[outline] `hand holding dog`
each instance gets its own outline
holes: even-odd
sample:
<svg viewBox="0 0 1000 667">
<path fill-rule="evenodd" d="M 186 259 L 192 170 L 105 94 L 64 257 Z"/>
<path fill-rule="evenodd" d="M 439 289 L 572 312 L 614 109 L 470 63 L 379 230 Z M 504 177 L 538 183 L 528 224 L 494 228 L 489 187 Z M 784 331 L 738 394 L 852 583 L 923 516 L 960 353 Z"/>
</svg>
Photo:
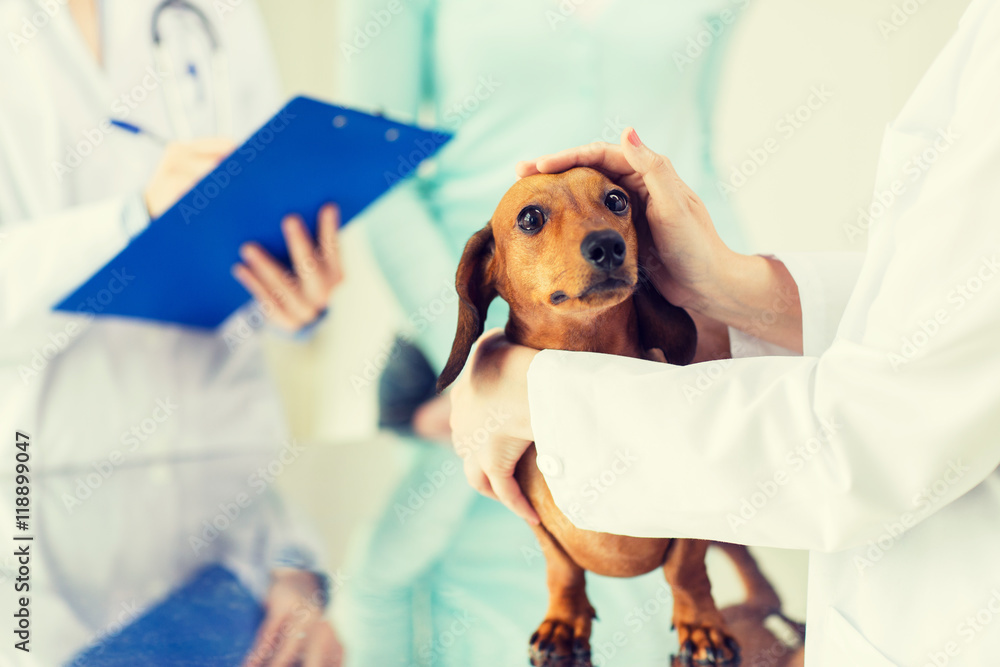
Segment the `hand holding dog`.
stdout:
<svg viewBox="0 0 1000 667">
<path fill-rule="evenodd" d="M 662 295 L 672 303 L 702 315 L 707 319 L 743 330 L 752 330 L 764 340 L 801 352 L 802 346 L 801 316 L 797 286 L 784 265 L 778 259 L 735 253 L 721 240 L 703 202 L 681 179 L 668 159 L 643 144 L 633 128 L 623 131 L 620 145 L 597 142 L 517 164 L 517 175 L 524 177 L 539 173 L 556 173 L 580 166 L 596 168 L 638 196 L 643 203 L 654 246 L 643 260 L 644 268 Z M 772 308 L 775 293 L 794 296 L 792 305 L 779 313 Z M 775 320 L 762 331 L 754 326 L 766 312 L 768 321 Z"/>
<path fill-rule="evenodd" d="M 513 474 L 518 461 L 533 441 L 528 403 L 527 370 L 537 351 L 509 343 L 499 328 L 485 333 L 473 347 L 467 370 L 455 383 L 450 392 L 452 407 L 450 420 L 453 442 L 457 453 L 463 458 L 465 473 L 471 485 L 482 494 L 500 501 L 531 524 L 539 524 L 538 516 L 523 494 Z"/>
<path fill-rule="evenodd" d="M 646 147 L 631 128 L 624 131 L 620 145 L 594 143 L 517 165 L 521 178 L 538 173 L 558 173 L 580 165 L 598 169 L 637 196 L 636 208 L 644 207 L 654 246 L 642 262 L 660 293 L 672 303 L 693 311 L 702 339 L 718 338 L 718 330 L 727 338 L 726 326 L 752 332 L 765 340 L 795 350 L 802 350 L 802 325 L 797 286 L 785 266 L 777 259 L 737 254 L 722 242 L 702 201 L 679 177 L 669 160 Z M 533 441 L 527 386 L 527 371 L 537 351 L 509 343 L 500 331 L 485 333 L 470 356 L 469 366 L 452 391 L 451 425 L 456 449 L 465 461 L 465 472 L 472 486 L 484 494 L 499 500 L 532 524 L 539 520 L 513 477 L 517 462 Z M 773 309 L 774 295 L 779 293 L 796 297 L 781 310 Z M 756 325 L 761 321 L 770 322 L 765 328 Z M 496 419 L 498 410 L 508 418 Z"/>
<path fill-rule="evenodd" d="M 538 173 L 558 173 L 573 167 L 586 166 L 596 168 L 638 196 L 645 206 L 645 212 L 657 251 L 655 256 L 645 258 L 645 267 L 659 290 L 671 303 L 685 308 L 702 309 L 706 301 L 712 298 L 721 280 L 716 268 L 726 266 L 739 256 L 728 248 L 719 237 L 709 214 L 702 201 L 679 177 L 669 159 L 656 153 L 642 143 L 634 129 L 629 128 L 622 134 L 621 145 L 598 142 L 544 156 L 533 162 L 523 162 L 518 165 L 518 175 L 523 177 Z"/>
</svg>

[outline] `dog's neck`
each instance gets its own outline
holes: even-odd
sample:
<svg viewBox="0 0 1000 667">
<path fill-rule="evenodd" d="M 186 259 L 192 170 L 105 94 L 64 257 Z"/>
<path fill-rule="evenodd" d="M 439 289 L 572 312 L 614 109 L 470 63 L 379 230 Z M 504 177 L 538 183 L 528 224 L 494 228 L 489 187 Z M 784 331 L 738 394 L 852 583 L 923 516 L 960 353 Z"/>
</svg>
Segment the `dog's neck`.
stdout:
<svg viewBox="0 0 1000 667">
<path fill-rule="evenodd" d="M 639 335 L 637 314 L 632 296 L 621 303 L 596 314 L 588 313 L 557 315 L 548 310 L 531 314 L 527 316 L 512 305 L 510 316 L 506 328 L 506 337 L 512 342 L 536 349 L 552 349 L 594 352 L 639 358 L 643 356 Z"/>
</svg>

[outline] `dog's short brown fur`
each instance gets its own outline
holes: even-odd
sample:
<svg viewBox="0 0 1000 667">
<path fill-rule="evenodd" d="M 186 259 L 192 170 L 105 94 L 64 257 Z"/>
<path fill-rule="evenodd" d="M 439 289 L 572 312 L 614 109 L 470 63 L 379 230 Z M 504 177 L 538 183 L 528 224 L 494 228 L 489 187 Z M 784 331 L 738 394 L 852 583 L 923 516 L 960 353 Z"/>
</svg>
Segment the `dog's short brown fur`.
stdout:
<svg viewBox="0 0 1000 667">
<path fill-rule="evenodd" d="M 639 247 L 649 247 L 645 221 L 634 199 L 600 172 L 585 167 L 554 175 L 536 175 L 520 180 L 506 193 L 488 225 L 469 240 L 458 268 L 456 284 L 460 299 L 459 325 L 451 356 L 440 378 L 439 389 L 447 387 L 461 371 L 477 338 L 482 334 L 488 304 L 498 295 L 511 305 L 506 335 L 513 342 L 534 348 L 599 352 L 639 358 L 656 348 L 673 364 L 689 364 L 695 353 L 697 334 L 687 311 L 669 304 L 640 274 Z M 589 665 L 591 621 L 595 614 L 586 594 L 584 570 L 616 577 L 637 576 L 662 567 L 674 596 L 673 618 L 681 644 L 680 665 L 739 665 L 739 650 L 713 600 L 704 561 L 708 543 L 699 540 L 634 538 L 577 529 L 558 509 L 535 462 L 536 452 L 532 445 L 519 462 L 515 476 L 543 523 L 534 529 L 546 559 L 550 602 L 545 619 L 531 640 L 532 665 Z"/>
</svg>

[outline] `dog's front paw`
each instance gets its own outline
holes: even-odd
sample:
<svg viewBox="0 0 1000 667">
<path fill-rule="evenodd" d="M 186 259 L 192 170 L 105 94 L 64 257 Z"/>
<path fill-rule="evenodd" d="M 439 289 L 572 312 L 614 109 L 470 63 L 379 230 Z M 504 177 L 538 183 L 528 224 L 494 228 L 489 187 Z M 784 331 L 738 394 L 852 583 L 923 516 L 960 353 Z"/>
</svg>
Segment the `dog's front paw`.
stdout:
<svg viewBox="0 0 1000 667">
<path fill-rule="evenodd" d="M 696 626 L 678 623 L 677 628 L 680 651 L 674 662 L 675 667 L 739 667 L 741 662 L 739 645 L 735 640 L 720 628 L 707 626 Z"/>
<path fill-rule="evenodd" d="M 589 637 L 574 629 L 573 625 L 557 619 L 546 619 L 530 639 L 530 658 L 532 667 L 592 667 Z"/>
</svg>

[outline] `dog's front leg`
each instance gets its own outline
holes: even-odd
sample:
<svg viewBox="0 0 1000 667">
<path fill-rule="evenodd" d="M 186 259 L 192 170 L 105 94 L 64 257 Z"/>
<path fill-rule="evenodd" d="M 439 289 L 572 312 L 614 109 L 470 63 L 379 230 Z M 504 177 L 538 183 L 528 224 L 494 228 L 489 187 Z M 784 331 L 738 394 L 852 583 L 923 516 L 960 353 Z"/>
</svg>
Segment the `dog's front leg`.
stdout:
<svg viewBox="0 0 1000 667">
<path fill-rule="evenodd" d="M 534 530 L 546 560 L 549 595 L 549 607 L 545 619 L 530 640 L 530 659 L 533 667 L 591 667 L 590 640 L 592 620 L 596 615 L 587 597 L 584 570 L 572 560 L 547 530 L 542 526 L 536 526 Z"/>
<path fill-rule="evenodd" d="M 671 587 L 674 599 L 674 611 L 673 618 L 680 645 L 680 652 L 675 663 L 681 667 L 703 666 L 708 667 L 738 667 L 740 660 L 739 646 L 729 633 L 722 616 L 715 604 L 705 563 L 705 558 L 709 543 L 701 540 L 676 539 L 671 543 L 664 568 L 665 577 Z"/>
</svg>

